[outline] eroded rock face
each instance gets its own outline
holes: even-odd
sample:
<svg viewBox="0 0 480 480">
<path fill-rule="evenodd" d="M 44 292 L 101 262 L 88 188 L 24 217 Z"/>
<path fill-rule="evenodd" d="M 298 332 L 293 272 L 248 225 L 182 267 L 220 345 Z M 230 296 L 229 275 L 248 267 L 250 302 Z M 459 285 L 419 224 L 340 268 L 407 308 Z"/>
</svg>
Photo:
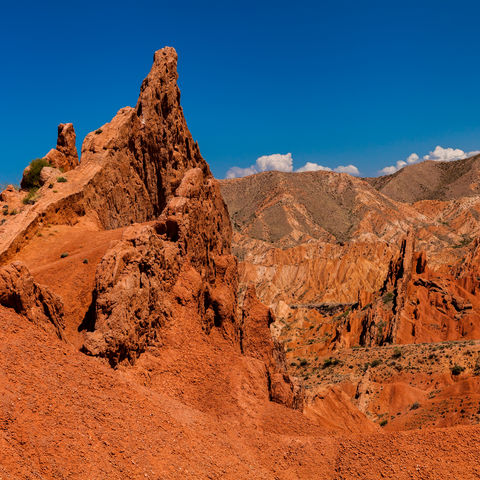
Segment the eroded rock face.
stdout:
<svg viewBox="0 0 480 480">
<path fill-rule="evenodd" d="M 62 332 L 64 327 L 63 316 L 63 305 L 59 297 L 50 292 L 48 288 L 38 285 L 33 278 L 26 266 L 18 261 L 11 264 L 0 268 L 0 305 L 14 310 L 15 312 L 24 316 L 33 323 L 48 328 L 53 328 L 59 338 L 63 338 Z"/>
<path fill-rule="evenodd" d="M 64 124 L 59 124 L 58 129 L 57 144 L 56 149 L 51 149 L 44 158 L 54 167 L 63 171 L 66 172 L 75 168 L 79 165 L 79 159 L 75 143 L 76 137 L 72 122 Z"/>
<path fill-rule="evenodd" d="M 76 142 L 76 136 L 72 122 L 64 124 L 59 124 L 58 128 L 57 145 L 56 150 L 62 154 L 66 158 L 62 165 L 57 165 L 58 168 L 62 168 L 66 171 L 76 168 L 79 164 L 79 160 L 75 142 Z"/>
<path fill-rule="evenodd" d="M 332 345 L 382 345 L 388 343 L 402 344 L 478 338 L 480 334 L 480 303 L 475 294 L 478 282 L 477 270 L 478 260 L 477 244 L 474 244 L 465 262 L 461 259 L 451 271 L 436 271 L 428 267 L 425 252 L 416 252 L 414 235 L 410 234 L 402 241 L 398 254 L 391 260 L 386 278 L 382 287 L 376 294 L 359 302 L 345 315 L 345 319 L 338 328 Z"/>
<path fill-rule="evenodd" d="M 234 340 L 237 335 L 236 315 L 237 263 L 230 251 L 231 226 L 218 184 L 211 174 L 188 130 L 179 101 L 176 66 L 177 56 L 173 49 L 167 48 L 155 53 L 153 68 L 143 83 L 136 109 L 123 108 L 110 123 L 86 137 L 82 151 L 82 167 L 87 168 L 91 164 L 101 165 L 101 174 L 96 175 L 84 196 L 87 206 L 97 212 L 101 224 L 107 229 L 135 222 L 154 221 L 149 225 L 134 225 L 125 231 L 124 240 L 107 253 L 98 268 L 92 306 L 83 326 L 89 331 L 83 348 L 87 353 L 107 357 L 113 366 L 124 360 L 133 362 L 146 346 L 157 339 L 158 329 L 168 321 L 174 321 L 177 312 L 184 304 L 194 302 L 200 323 L 207 334 L 215 327 Z"/>
<path fill-rule="evenodd" d="M 187 127 L 180 104 L 176 67 L 177 55 L 173 49 L 167 48 L 155 53 L 153 68 L 143 83 L 136 108 L 124 108 L 107 124 L 88 135 L 83 144 L 80 166 L 64 173 L 65 179 L 50 190 L 46 184 L 39 189 L 37 203 L 28 206 L 4 229 L 10 236 L 0 240 L 0 262 L 22 249 L 31 251 L 28 259 L 34 264 L 30 245 L 43 238 L 48 226 L 57 224 L 98 231 L 115 230 L 119 233 L 110 245 L 103 247 L 91 289 L 82 308 L 92 299 L 88 312 L 79 312 L 78 324 L 70 307 L 78 302 L 65 302 L 69 307 L 68 330 L 83 352 L 107 359 L 112 366 L 132 366 L 130 372 L 138 371 L 161 390 L 174 387 L 176 395 L 196 407 L 215 410 L 241 408 L 254 401 L 270 405 L 270 400 L 297 408 L 302 404 L 299 390 L 286 374 L 281 350 L 274 345 L 268 326 L 270 313 L 257 300 L 253 309 L 241 319 L 237 304 L 238 276 L 237 261 L 231 252 L 231 224 L 220 190 Z M 73 251 L 68 260 L 78 272 L 93 274 L 93 262 L 85 264 Z M 247 345 L 243 356 L 240 348 L 242 324 L 246 330 L 249 345 L 263 345 L 261 355 Z M 142 371 L 145 365 L 154 365 L 152 374 Z M 202 388 L 196 387 L 199 378 L 206 381 Z M 76 247 L 67 231 L 69 246 Z M 211 395 L 207 403 L 202 397 L 203 393 Z"/>
<path fill-rule="evenodd" d="M 300 384 L 296 383 L 286 372 L 285 357 L 281 346 L 273 338 L 269 327 L 275 321 L 272 311 L 258 300 L 254 286 L 250 285 L 246 292 L 242 309 L 242 318 L 240 328 L 240 345 L 242 353 L 261 360 L 265 363 L 270 400 L 300 410 L 303 406 L 303 392 Z"/>
<path fill-rule="evenodd" d="M 101 165 L 102 171 L 92 180 L 92 188 L 86 194 L 86 206 L 96 211 L 103 226 L 108 229 L 126 225 L 132 222 L 145 222 L 156 218 L 162 213 L 169 199 L 179 186 L 187 170 L 198 167 L 205 177 L 211 177 L 210 171 L 188 129 L 180 103 L 180 94 L 177 84 L 177 55 L 174 49 L 167 47 L 155 53 L 152 69 L 142 84 L 136 108 L 122 108 L 112 121 L 86 137 L 82 147 L 82 163 L 87 168 L 91 165 Z M 230 229 L 228 216 L 220 212 L 224 217 L 219 226 L 224 229 Z"/>
</svg>

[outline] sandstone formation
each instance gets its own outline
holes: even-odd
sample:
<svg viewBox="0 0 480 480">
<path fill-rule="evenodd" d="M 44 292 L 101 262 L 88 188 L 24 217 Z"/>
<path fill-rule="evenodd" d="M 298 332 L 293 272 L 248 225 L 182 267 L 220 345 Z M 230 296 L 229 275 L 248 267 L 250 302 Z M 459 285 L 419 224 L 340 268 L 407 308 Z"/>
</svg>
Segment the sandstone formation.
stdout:
<svg viewBox="0 0 480 480">
<path fill-rule="evenodd" d="M 65 124 L 59 124 L 58 129 L 57 144 L 56 149 L 51 149 L 45 157 L 52 166 L 65 172 L 73 169 L 77 167 L 79 163 L 79 160 L 75 142 L 76 142 L 76 135 L 72 123 L 67 123 Z"/>
<path fill-rule="evenodd" d="M 63 305 L 59 297 L 54 294 L 46 287 L 41 286 L 36 283 L 25 265 L 19 262 L 16 262 L 0 268 L 0 305 L 13 310 L 17 313 L 23 316 L 33 323 L 45 327 L 52 327 L 59 338 L 63 338 L 63 330 L 64 326 L 63 313 Z"/>
<path fill-rule="evenodd" d="M 259 359 L 265 362 L 270 400 L 287 405 L 292 408 L 299 409 L 303 408 L 303 392 L 301 386 L 295 383 L 287 373 L 283 348 L 273 339 L 269 328 L 274 319 L 271 310 L 260 302 L 256 296 L 254 287 L 250 286 L 246 291 L 242 309 L 242 317 L 240 329 L 240 347 L 243 354 Z"/>
<path fill-rule="evenodd" d="M 384 344 L 389 343 L 402 344 L 422 342 L 439 342 L 449 340 L 476 339 L 480 337 L 480 301 L 475 295 L 475 286 L 477 282 L 477 274 L 472 272 L 471 259 L 468 268 L 468 274 L 459 266 L 455 275 L 428 269 L 425 252 L 416 252 L 414 236 L 410 234 L 402 241 L 398 255 L 390 261 L 389 270 L 382 286 L 377 293 L 353 306 L 344 316 L 331 342 L 338 342 L 344 346 Z M 464 284 L 470 285 L 470 291 L 463 289 Z M 474 251 L 478 250 L 475 244 Z"/>
</svg>

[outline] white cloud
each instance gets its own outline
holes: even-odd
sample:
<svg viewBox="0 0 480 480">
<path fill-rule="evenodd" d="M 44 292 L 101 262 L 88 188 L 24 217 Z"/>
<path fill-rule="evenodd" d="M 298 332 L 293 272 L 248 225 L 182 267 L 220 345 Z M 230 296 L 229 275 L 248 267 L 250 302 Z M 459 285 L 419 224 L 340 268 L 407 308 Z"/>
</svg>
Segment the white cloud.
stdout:
<svg viewBox="0 0 480 480">
<path fill-rule="evenodd" d="M 351 175 L 359 175 L 360 173 L 357 167 L 353 165 L 349 164 L 351 165 L 343 166 L 339 166 L 334 169 L 335 172 L 343 173 L 347 173 Z"/>
<path fill-rule="evenodd" d="M 397 161 L 395 165 L 385 167 L 381 169 L 379 173 L 385 175 L 393 174 L 394 173 L 404 167 L 408 165 L 406 164 L 411 164 L 415 163 L 419 160 L 419 156 L 415 153 L 412 153 L 412 154 L 408 156 L 406 160 L 401 160 Z"/>
<path fill-rule="evenodd" d="M 254 165 L 245 168 L 237 167 L 231 167 L 227 172 L 226 177 L 227 179 L 242 177 L 270 170 L 286 172 L 293 172 L 293 160 L 291 152 L 286 154 L 274 154 L 262 156 L 257 159 Z M 294 172 L 331 171 L 332 169 L 313 162 L 307 162 L 302 166 Z M 333 171 L 341 173 L 348 173 L 352 175 L 359 175 L 359 169 L 353 165 L 348 165 L 346 166 L 338 166 Z"/>
<path fill-rule="evenodd" d="M 379 173 L 382 175 L 389 175 L 395 173 L 397 170 L 396 166 L 387 166 L 380 170 Z"/>
<path fill-rule="evenodd" d="M 478 151 L 473 151 L 467 153 L 460 149 L 455 149 L 448 147 L 449 148 L 444 148 L 440 146 L 436 146 L 435 149 L 428 154 L 423 157 L 424 160 L 445 161 L 453 161 L 463 159 L 475 155 L 479 153 Z"/>
<path fill-rule="evenodd" d="M 445 161 L 453 161 L 467 158 L 479 154 L 480 151 L 465 152 L 460 149 L 456 149 L 448 147 L 444 148 L 440 146 L 436 146 L 435 149 L 421 159 L 415 152 L 409 155 L 405 161 L 401 160 L 397 161 L 395 165 L 385 167 L 379 171 L 380 174 L 385 175 L 392 174 L 404 167 L 418 162 L 422 160 Z"/>
<path fill-rule="evenodd" d="M 255 167 L 251 165 L 251 167 L 244 168 L 236 167 L 231 167 L 227 172 L 226 177 L 227 179 L 243 177 L 257 173 L 258 173 Z"/>
<path fill-rule="evenodd" d="M 296 170 L 296 172 L 302 172 L 321 171 L 331 171 L 331 168 L 320 165 L 316 163 L 311 162 L 307 162 L 305 165 Z"/>
<path fill-rule="evenodd" d="M 264 171 L 275 170 L 285 172 L 289 172 L 293 171 L 293 161 L 291 152 L 286 154 L 275 154 L 262 156 L 256 159 L 256 166 L 258 170 L 262 172 Z"/>
<path fill-rule="evenodd" d="M 270 170 L 276 170 L 285 172 L 289 172 L 293 171 L 293 161 L 291 152 L 286 154 L 274 154 L 261 156 L 256 160 L 255 164 L 245 168 L 237 167 L 232 167 L 227 171 L 226 178 L 235 178 L 242 177 Z"/>
<path fill-rule="evenodd" d="M 415 153 L 413 153 L 407 157 L 406 161 L 408 164 L 412 164 L 417 162 L 419 160 L 419 156 Z"/>
</svg>

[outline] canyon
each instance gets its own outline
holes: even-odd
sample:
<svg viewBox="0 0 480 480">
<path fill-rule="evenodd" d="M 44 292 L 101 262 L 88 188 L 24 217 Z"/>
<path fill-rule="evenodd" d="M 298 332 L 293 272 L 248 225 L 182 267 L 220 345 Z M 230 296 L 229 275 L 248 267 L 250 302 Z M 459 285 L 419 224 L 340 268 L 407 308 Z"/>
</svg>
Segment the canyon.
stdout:
<svg viewBox="0 0 480 480">
<path fill-rule="evenodd" d="M 222 191 L 230 212 L 234 229 L 234 251 L 239 259 L 240 290 L 254 284 L 260 300 L 271 307 L 276 319 L 271 331 L 284 348 L 290 374 L 305 381 L 308 415 L 319 418 L 312 408 L 326 403 L 331 395 L 342 395 L 350 410 L 359 411 L 384 430 L 393 431 L 437 426 L 476 425 L 479 420 L 478 376 L 480 372 L 479 340 L 478 257 L 479 200 L 476 183 L 480 175 L 477 157 L 451 162 L 428 161 L 409 166 L 390 176 L 364 179 L 327 171 L 299 173 L 266 172 L 254 176 L 221 181 Z M 240 191 L 246 191 L 249 202 L 241 201 Z"/>
<path fill-rule="evenodd" d="M 59 124 L 57 146 L 25 169 L 20 189 L 10 186 L 0 194 L 0 478 L 87 479 L 188 478 L 309 479 L 438 478 L 478 478 L 480 345 L 478 287 L 480 199 L 477 195 L 478 157 L 444 165 L 433 162 L 411 166 L 387 178 L 365 179 L 329 172 L 284 173 L 268 172 L 241 179 L 216 181 L 188 128 L 180 102 L 176 51 L 168 46 L 154 53 L 152 69 L 141 85 L 137 105 L 120 109 L 111 121 L 85 136 L 79 159 L 72 123 Z M 426 175 L 437 180 L 411 181 Z"/>
</svg>

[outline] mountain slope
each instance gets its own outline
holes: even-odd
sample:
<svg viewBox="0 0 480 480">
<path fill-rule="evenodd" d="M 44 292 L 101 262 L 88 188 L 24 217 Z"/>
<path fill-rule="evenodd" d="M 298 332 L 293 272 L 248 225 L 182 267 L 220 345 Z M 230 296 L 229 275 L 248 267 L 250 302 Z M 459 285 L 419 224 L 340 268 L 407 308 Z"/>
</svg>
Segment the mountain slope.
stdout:
<svg viewBox="0 0 480 480">
<path fill-rule="evenodd" d="M 390 198 L 398 201 L 411 203 L 423 200 L 451 200 L 480 194 L 480 155 L 469 158 L 450 162 L 425 161 L 405 167 L 391 175 L 364 179 L 376 189 Z"/>
</svg>

